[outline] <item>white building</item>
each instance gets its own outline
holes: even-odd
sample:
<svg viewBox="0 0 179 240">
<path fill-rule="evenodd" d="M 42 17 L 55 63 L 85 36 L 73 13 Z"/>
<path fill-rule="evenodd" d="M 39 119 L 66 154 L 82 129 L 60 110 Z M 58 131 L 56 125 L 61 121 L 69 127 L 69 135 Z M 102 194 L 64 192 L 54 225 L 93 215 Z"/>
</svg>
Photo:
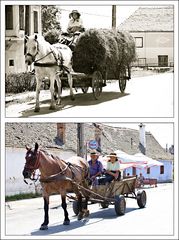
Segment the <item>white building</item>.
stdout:
<svg viewBox="0 0 179 240">
<path fill-rule="evenodd" d="M 135 64 L 139 66 L 150 66 L 165 67 L 169 67 L 174 65 L 174 8 L 172 4 L 167 6 L 149 7 L 141 7 L 137 10 L 127 19 L 119 26 L 120 31 L 121 30 L 129 31 L 132 36 L 134 37 L 136 44 L 137 60 Z"/>
<path fill-rule="evenodd" d="M 24 48 L 24 36 L 27 35 L 31 35 L 35 33 L 42 34 L 41 17 L 41 6 L 39 5 L 5 5 L 5 72 L 8 73 L 15 73 L 24 72 L 26 69 L 25 63 Z"/>
</svg>

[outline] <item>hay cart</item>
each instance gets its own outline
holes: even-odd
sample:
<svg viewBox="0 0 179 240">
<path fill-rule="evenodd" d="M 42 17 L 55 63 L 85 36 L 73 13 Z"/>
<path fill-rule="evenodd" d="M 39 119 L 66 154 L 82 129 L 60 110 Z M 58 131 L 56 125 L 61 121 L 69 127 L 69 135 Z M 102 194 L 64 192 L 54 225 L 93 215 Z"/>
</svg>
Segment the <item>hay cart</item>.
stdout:
<svg viewBox="0 0 179 240">
<path fill-rule="evenodd" d="M 73 88 L 78 89 L 76 88 L 81 88 L 82 92 L 85 94 L 87 93 L 89 88 L 90 88 L 91 86 L 94 98 L 94 99 L 98 100 L 100 98 L 102 91 L 103 87 L 107 86 L 107 81 L 115 80 L 119 82 L 119 88 L 121 92 L 122 93 L 126 92 L 125 91 L 127 80 L 129 80 L 131 77 L 131 70 L 130 68 L 126 66 L 121 69 L 119 67 L 118 75 L 117 73 L 118 77 L 116 80 L 116 73 L 115 75 L 111 73 L 110 74 L 104 73 L 104 74 L 99 70 L 94 71 L 92 74 L 87 74 L 83 73 L 75 72 L 72 73 L 73 81 Z M 62 88 L 64 88 L 68 87 L 67 77 L 66 76 L 62 76 L 64 77 L 61 77 L 62 81 Z"/>
<path fill-rule="evenodd" d="M 115 211 L 118 216 L 126 214 L 125 213 L 126 207 L 126 203 L 125 198 L 131 198 L 137 200 L 137 203 L 140 209 L 145 207 L 147 198 L 146 193 L 144 190 L 140 190 L 136 192 L 136 177 L 129 177 L 131 178 L 126 178 L 119 181 L 112 181 L 110 184 L 106 185 L 101 185 L 93 186 L 92 189 L 88 190 L 87 191 L 89 195 L 90 199 L 89 198 L 89 203 L 98 203 L 100 204 L 102 208 L 108 208 L 109 205 L 114 205 Z M 78 206 L 78 202 L 76 201 L 77 200 L 73 201 L 73 210 L 76 215 L 78 214 L 79 210 Z"/>
</svg>

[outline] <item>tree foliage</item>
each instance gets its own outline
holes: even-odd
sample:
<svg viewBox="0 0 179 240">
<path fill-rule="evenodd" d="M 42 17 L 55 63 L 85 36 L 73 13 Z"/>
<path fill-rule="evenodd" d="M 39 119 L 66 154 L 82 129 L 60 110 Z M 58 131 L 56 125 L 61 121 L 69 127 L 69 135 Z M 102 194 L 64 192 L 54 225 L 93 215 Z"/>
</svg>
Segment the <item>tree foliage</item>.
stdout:
<svg viewBox="0 0 179 240">
<path fill-rule="evenodd" d="M 42 32 L 43 34 L 49 31 L 50 30 L 55 29 L 59 31 L 59 33 L 61 29 L 60 22 L 58 20 L 57 15 L 60 14 L 60 9 L 53 5 L 42 5 Z"/>
</svg>

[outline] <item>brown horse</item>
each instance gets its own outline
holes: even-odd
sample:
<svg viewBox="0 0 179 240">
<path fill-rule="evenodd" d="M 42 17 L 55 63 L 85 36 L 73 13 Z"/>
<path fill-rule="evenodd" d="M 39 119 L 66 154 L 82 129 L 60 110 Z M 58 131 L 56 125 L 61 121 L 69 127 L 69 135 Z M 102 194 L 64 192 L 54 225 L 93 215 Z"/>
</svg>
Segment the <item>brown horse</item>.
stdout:
<svg viewBox="0 0 179 240">
<path fill-rule="evenodd" d="M 33 149 L 26 147 L 27 151 L 25 158 L 26 162 L 24 167 L 23 172 L 24 179 L 29 177 L 31 180 L 35 170 L 38 168 L 41 174 L 40 179 L 42 185 L 44 202 L 44 221 L 41 225 L 40 230 L 48 229 L 49 218 L 48 214 L 49 206 L 49 196 L 54 193 L 57 193 L 61 195 L 62 203 L 61 205 L 64 211 L 64 216 L 65 216 L 63 224 L 65 225 L 69 225 L 70 221 L 68 216 L 66 200 L 66 194 L 69 192 L 73 192 L 76 194 L 78 201 L 79 212 L 78 216 L 78 220 L 80 220 L 85 216 L 89 214 L 87 207 L 88 196 L 83 193 L 86 192 L 79 189 L 79 185 L 86 187 L 86 178 L 88 174 L 88 164 L 86 160 L 82 158 L 77 156 L 70 158 L 68 162 L 67 162 L 56 157 L 39 148 L 38 144 L 35 142 L 35 148 Z M 83 205 L 84 209 L 82 209 L 82 197 L 85 197 L 85 202 Z"/>
</svg>

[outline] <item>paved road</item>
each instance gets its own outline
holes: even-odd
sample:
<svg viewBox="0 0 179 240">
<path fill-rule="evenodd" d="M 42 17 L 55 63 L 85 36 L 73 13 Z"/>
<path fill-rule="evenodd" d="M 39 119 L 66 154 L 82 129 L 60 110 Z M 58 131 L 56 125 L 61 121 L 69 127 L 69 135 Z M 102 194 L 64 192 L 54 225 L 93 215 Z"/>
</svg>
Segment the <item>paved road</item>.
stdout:
<svg viewBox="0 0 179 240">
<path fill-rule="evenodd" d="M 109 239 L 109 236 L 119 239 L 119 236 L 123 238 L 128 237 L 128 239 L 136 236 L 143 238 L 146 236 L 156 236 L 161 238 L 159 239 L 171 239 L 174 232 L 174 192 L 172 183 L 166 184 L 158 184 L 158 187 L 145 187 L 147 194 L 147 203 L 146 208 L 140 210 L 135 199 L 126 199 L 127 202 L 126 215 L 117 217 L 113 206 L 111 206 L 107 209 L 103 209 L 97 204 L 93 204 L 89 206 L 90 214 L 88 221 L 77 221 L 70 204 L 68 205 L 69 215 L 72 223 L 68 226 L 62 225 L 63 221 L 63 212 L 59 204 L 60 196 L 51 196 L 50 211 L 50 218 L 49 229 L 46 231 L 40 231 L 39 228 L 43 218 L 43 202 L 42 198 L 9 202 L 6 206 L 5 222 L 6 226 L 5 230 L 6 232 L 6 236 L 30 236 L 44 236 L 44 238 L 48 236 L 61 236 L 58 238 L 75 238 L 79 239 L 79 237 L 91 239 L 96 236 Z"/>
<path fill-rule="evenodd" d="M 104 87 L 101 97 L 98 101 L 94 99 L 91 88 L 87 94 L 83 94 L 80 89 L 75 94 L 75 101 L 71 101 L 69 94 L 69 90 L 63 90 L 63 95 L 62 100 L 63 108 L 58 107 L 56 111 L 49 110 L 50 98 L 50 94 L 48 90 L 42 91 L 40 97 L 41 105 L 41 109 L 40 113 L 34 113 L 35 100 L 34 99 L 35 93 L 26 93 L 26 95 L 22 94 L 18 94 L 17 97 L 24 96 L 25 101 L 22 98 L 15 101 L 15 104 L 6 104 L 6 117 L 82 117 L 112 117 L 173 117 L 173 73 L 164 73 L 150 76 L 140 77 L 134 77 L 127 83 L 126 92 L 125 94 L 121 94 L 119 89 L 118 80 L 111 83 L 108 82 L 106 87 Z"/>
</svg>

